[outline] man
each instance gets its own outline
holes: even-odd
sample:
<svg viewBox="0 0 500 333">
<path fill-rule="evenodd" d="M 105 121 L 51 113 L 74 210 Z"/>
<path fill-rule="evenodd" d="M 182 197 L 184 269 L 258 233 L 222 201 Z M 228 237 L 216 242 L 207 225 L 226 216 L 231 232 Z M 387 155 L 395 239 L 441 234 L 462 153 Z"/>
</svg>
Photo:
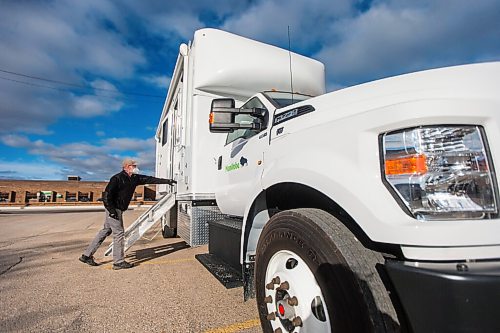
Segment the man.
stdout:
<svg viewBox="0 0 500 333">
<path fill-rule="evenodd" d="M 173 180 L 158 178 L 138 174 L 139 170 L 135 160 L 127 158 L 122 163 L 123 171 L 111 177 L 111 178 L 103 193 L 103 202 L 106 209 L 106 216 L 103 229 L 98 232 L 94 239 L 83 253 L 79 260 L 91 266 L 98 266 L 99 264 L 94 261 L 93 255 L 108 235 L 113 234 L 113 269 L 125 269 L 132 268 L 134 265 L 124 260 L 124 231 L 122 214 L 128 207 L 137 186 L 147 184 L 167 184 L 172 185 L 177 182 Z"/>
</svg>

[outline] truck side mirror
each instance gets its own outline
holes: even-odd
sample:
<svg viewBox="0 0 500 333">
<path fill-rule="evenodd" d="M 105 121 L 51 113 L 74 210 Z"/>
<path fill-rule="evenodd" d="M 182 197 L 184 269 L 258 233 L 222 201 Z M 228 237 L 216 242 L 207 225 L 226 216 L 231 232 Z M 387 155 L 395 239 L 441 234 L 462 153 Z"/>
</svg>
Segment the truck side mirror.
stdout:
<svg viewBox="0 0 500 333">
<path fill-rule="evenodd" d="M 239 109 L 234 108 L 235 104 L 234 99 L 224 98 L 222 99 L 216 99 L 212 100 L 210 113 L 209 120 L 209 126 L 210 132 L 215 133 L 224 133 L 233 132 L 235 128 L 235 115 L 238 113 Z"/>
<path fill-rule="evenodd" d="M 216 99 L 212 100 L 211 109 L 209 120 L 209 130 L 213 133 L 228 133 L 238 129 L 260 130 L 264 128 L 261 120 L 264 118 L 266 111 L 265 109 L 254 108 L 250 109 L 240 109 L 234 107 L 235 103 L 234 99 L 224 98 L 222 99 Z M 235 116 L 238 114 L 248 114 L 257 118 L 253 123 L 247 124 L 243 124 L 235 122 Z"/>
</svg>

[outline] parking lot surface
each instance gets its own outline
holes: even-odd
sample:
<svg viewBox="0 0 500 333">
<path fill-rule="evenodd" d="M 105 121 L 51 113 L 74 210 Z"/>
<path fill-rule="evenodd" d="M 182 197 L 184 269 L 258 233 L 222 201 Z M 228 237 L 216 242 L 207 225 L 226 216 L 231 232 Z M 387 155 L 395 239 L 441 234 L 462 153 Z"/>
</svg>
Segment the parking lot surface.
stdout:
<svg viewBox="0 0 500 333">
<path fill-rule="evenodd" d="M 127 260 L 138 265 L 131 269 L 114 271 L 110 257 L 102 256 L 112 239 L 108 237 L 94 257 L 103 265 L 92 267 L 81 263 L 78 258 L 103 224 L 104 212 L 75 212 L 51 213 L 0 214 L 0 332 L 190 332 L 221 333 L 240 332 L 247 333 L 260 331 L 255 300 L 244 302 L 242 288 L 227 289 L 214 278 L 195 258 L 196 254 L 208 252 L 207 246 L 191 248 L 180 238 L 163 239 L 157 226 L 127 252 Z M 125 227 L 145 210 L 138 209 L 124 213 Z"/>
</svg>

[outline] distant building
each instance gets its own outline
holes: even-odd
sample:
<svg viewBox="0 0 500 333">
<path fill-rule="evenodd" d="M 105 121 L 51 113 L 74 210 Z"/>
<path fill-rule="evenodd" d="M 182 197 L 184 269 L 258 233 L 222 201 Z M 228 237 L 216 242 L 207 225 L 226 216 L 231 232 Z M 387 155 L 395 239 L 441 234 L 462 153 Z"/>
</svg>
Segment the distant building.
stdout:
<svg viewBox="0 0 500 333">
<path fill-rule="evenodd" d="M 26 180 L 0 180 L 0 204 L 19 204 L 23 205 L 28 204 L 36 204 L 59 203 L 72 202 L 87 203 L 98 202 L 102 200 L 102 194 L 108 182 L 86 181 L 81 181 L 80 176 L 68 176 L 68 181 Z M 153 185 L 137 186 L 132 201 L 151 201 L 156 199 L 156 187 Z"/>
</svg>

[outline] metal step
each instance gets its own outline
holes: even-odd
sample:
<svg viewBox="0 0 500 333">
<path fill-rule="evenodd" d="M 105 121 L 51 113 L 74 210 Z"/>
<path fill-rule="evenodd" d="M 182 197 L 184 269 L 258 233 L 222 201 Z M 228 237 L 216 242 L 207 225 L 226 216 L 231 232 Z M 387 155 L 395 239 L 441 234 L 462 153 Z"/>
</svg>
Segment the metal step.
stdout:
<svg viewBox="0 0 500 333">
<path fill-rule="evenodd" d="M 228 289 L 242 286 L 243 282 L 241 266 L 239 262 L 240 242 L 243 220 L 238 218 L 236 219 L 230 217 L 208 220 L 209 242 L 209 253 L 195 255 L 195 258 L 222 284 Z"/>
<path fill-rule="evenodd" d="M 124 241 L 125 245 L 123 250 L 126 251 L 150 229 L 174 206 L 176 201 L 175 194 L 171 193 L 161 198 L 157 203 L 150 208 L 138 218 L 125 230 Z M 112 242 L 104 254 L 107 256 L 112 253 L 113 243 Z"/>
<path fill-rule="evenodd" d="M 199 254 L 194 256 L 216 279 L 228 289 L 239 287 L 243 286 L 243 281 L 242 277 L 241 272 L 229 265 L 214 254 Z"/>
</svg>

